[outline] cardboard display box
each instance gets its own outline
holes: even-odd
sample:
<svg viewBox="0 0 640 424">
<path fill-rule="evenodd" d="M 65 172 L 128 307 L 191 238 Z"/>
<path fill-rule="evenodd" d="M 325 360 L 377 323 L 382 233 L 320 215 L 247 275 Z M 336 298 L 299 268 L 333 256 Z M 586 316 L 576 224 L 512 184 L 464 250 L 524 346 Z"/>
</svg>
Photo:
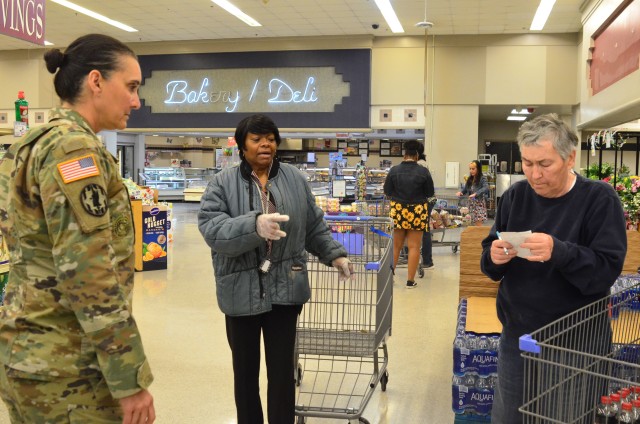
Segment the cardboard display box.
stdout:
<svg viewBox="0 0 640 424">
<path fill-rule="evenodd" d="M 481 227 L 469 226 L 461 233 L 460 250 L 460 269 L 459 298 L 478 296 L 496 297 L 498 289 L 499 283 L 493 281 L 487 277 L 481 272 L 480 265 L 480 259 L 482 251 L 481 241 L 488 235 L 490 230 L 490 226 L 479 226 Z M 636 273 L 640 264 L 640 232 L 629 230 L 627 234 L 628 247 L 622 272 L 622 274 Z"/>
<path fill-rule="evenodd" d="M 485 226 L 470 226 L 462 230 L 460 244 L 460 267 L 459 298 L 480 297 L 487 297 L 494 298 L 497 296 L 498 284 L 483 274 L 480 268 L 480 260 L 482 249 L 481 242 L 489 233 L 491 227 Z"/>
<path fill-rule="evenodd" d="M 467 302 L 466 331 L 481 334 L 500 334 L 502 330 L 502 326 L 497 316 L 496 303 L 496 299 L 489 297 L 468 297 Z"/>
<path fill-rule="evenodd" d="M 633 230 L 628 230 L 627 233 L 627 252 L 624 263 L 622 273 L 623 274 L 637 273 L 640 265 L 640 232 Z"/>
<path fill-rule="evenodd" d="M 134 217 L 135 239 L 135 271 L 167 269 L 167 260 L 168 236 L 167 232 L 168 224 L 168 212 L 166 206 L 152 206 L 142 205 L 141 200 L 132 200 L 131 203 Z"/>
</svg>

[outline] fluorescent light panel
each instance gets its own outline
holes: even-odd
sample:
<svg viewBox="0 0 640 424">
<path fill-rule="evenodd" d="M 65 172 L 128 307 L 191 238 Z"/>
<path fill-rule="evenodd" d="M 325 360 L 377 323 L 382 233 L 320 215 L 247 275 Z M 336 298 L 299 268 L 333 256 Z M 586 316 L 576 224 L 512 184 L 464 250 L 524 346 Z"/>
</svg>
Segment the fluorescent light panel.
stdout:
<svg viewBox="0 0 640 424">
<path fill-rule="evenodd" d="M 535 31 L 539 31 L 543 29 L 554 5 L 557 0 L 541 0 L 535 15 L 532 21 L 531 25 L 530 30 Z"/>
<path fill-rule="evenodd" d="M 523 121 L 527 119 L 527 117 L 525 116 L 508 116 L 507 119 L 509 121 Z"/>
<path fill-rule="evenodd" d="M 375 0 L 376 4 L 383 16 L 393 33 L 404 33 L 404 30 L 393 8 L 390 3 L 390 0 Z"/>
<path fill-rule="evenodd" d="M 512 115 L 516 115 L 520 114 L 523 115 L 527 115 L 531 113 L 525 108 L 524 108 L 519 111 L 518 110 L 514 108 L 511 112 Z"/>
<path fill-rule="evenodd" d="M 229 13 L 246 23 L 248 25 L 253 27 L 257 27 L 262 26 L 259 22 L 243 12 L 237 7 L 226 0 L 211 0 L 211 1 L 225 10 Z"/>
<path fill-rule="evenodd" d="M 138 30 L 122 23 L 118 21 L 113 20 L 102 15 L 80 6 L 65 0 L 52 0 L 53 2 L 65 7 L 66 7 L 90 17 L 108 24 L 128 32 L 137 32 Z"/>
</svg>

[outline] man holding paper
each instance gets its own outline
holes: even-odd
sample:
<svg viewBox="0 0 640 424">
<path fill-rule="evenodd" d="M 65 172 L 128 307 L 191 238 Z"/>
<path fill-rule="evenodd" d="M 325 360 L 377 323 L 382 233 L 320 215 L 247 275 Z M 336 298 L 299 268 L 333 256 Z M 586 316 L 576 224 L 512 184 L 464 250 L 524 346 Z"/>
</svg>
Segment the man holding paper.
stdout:
<svg viewBox="0 0 640 424">
<path fill-rule="evenodd" d="M 578 143 L 577 135 L 554 114 L 540 116 L 522 125 L 517 138 L 526 180 L 518 182 L 509 188 L 500 199 L 494 225 L 488 237 L 482 243 L 481 269 L 488 277 L 500 283 L 497 299 L 497 312 L 503 326 L 498 359 L 498 376 L 492 414 L 492 422 L 501 424 L 522 423 L 522 416 L 517 409 L 523 404 L 524 368 L 518 345 L 520 335 L 530 333 L 571 312 L 606 296 L 622 269 L 626 253 L 626 237 L 625 220 L 620 200 L 611 186 L 603 182 L 586 179 L 573 171 Z"/>
</svg>

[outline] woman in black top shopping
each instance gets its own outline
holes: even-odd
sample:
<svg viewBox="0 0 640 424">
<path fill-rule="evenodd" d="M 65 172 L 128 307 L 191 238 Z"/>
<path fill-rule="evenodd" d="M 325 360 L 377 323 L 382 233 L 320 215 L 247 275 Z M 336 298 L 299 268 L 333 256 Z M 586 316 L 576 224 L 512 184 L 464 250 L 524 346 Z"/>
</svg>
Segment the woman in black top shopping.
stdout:
<svg viewBox="0 0 640 424">
<path fill-rule="evenodd" d="M 427 198 L 434 195 L 434 187 L 432 178 L 428 169 L 418 164 L 420 145 L 417 140 L 408 140 L 403 146 L 405 152 L 403 162 L 391 168 L 384 184 L 384 193 L 390 200 L 390 216 L 394 222 L 393 246 L 394 252 L 394 268 L 398 262 L 399 256 L 406 239 L 408 248 L 407 273 L 407 288 L 413 288 L 417 286 L 414 279 L 418 264 L 423 231 L 428 231 L 428 213 Z"/>
<path fill-rule="evenodd" d="M 489 193 L 489 187 L 486 177 L 482 175 L 482 170 L 480 162 L 478 160 L 474 160 L 469 165 L 469 171 L 470 175 L 467 179 L 465 184 L 460 192 L 456 193 L 459 197 L 467 194 L 469 198 L 469 210 L 472 222 L 477 226 L 481 226 L 487 219 L 486 200 Z"/>
</svg>

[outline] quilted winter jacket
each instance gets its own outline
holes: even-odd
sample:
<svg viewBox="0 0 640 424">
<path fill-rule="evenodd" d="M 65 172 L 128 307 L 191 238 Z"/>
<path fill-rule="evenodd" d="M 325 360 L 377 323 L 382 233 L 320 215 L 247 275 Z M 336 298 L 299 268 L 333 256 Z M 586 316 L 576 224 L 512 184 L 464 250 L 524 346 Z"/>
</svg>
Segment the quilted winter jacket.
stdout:
<svg viewBox="0 0 640 424">
<path fill-rule="evenodd" d="M 316 256 L 328 267 L 335 258 L 348 256 L 346 249 L 332 237 L 321 210 L 316 206 L 314 198 L 304 176 L 297 168 L 274 160 L 267 187 L 279 213 L 289 215 L 290 220 L 279 224 L 287 236 L 272 243 L 271 270 L 266 274 L 259 272 L 258 267 L 266 254 L 266 242 L 256 233 L 256 218 L 262 213 L 261 208 L 260 192 L 251 179 L 251 168 L 244 160 L 240 166 L 220 171 L 209 184 L 202 198 L 198 219 L 199 230 L 211 249 L 215 277 L 218 304 L 223 313 L 230 316 L 256 315 L 270 311 L 273 304 L 286 305 L 304 304 L 311 297 L 307 271 L 307 252 Z M 250 192 L 253 197 L 252 206 L 250 200 Z"/>
</svg>

